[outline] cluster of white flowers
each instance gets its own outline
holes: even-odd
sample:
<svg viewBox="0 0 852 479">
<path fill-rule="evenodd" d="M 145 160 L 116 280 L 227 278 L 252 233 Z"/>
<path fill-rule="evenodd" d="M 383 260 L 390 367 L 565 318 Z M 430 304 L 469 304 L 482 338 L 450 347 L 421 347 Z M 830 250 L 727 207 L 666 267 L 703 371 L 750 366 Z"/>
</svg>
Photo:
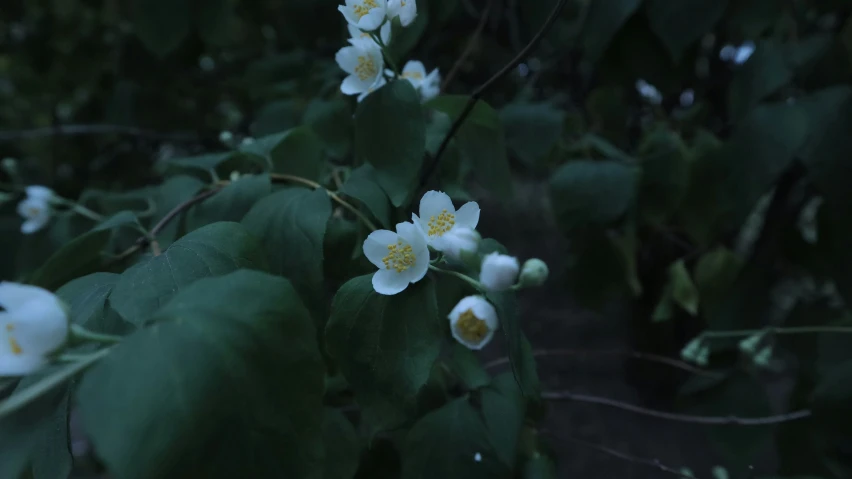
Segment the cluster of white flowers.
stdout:
<svg viewBox="0 0 852 479">
<path fill-rule="evenodd" d="M 372 279 L 373 287 L 377 293 L 385 295 L 397 294 L 424 278 L 430 266 L 430 248 L 455 261 L 460 261 L 465 254 L 477 254 L 481 237 L 476 230 L 480 215 L 479 205 L 475 202 L 468 202 L 456 210 L 448 194 L 438 191 L 429 191 L 420 199 L 419 214 L 412 214 L 412 221 L 396 224 L 396 231 L 378 230 L 371 233 L 364 241 L 363 250 L 368 260 L 378 268 Z M 548 277 L 548 269 L 545 263 L 538 259 L 530 259 L 521 267 L 517 258 L 495 252 L 483 256 L 478 282 L 471 280 L 486 292 L 498 292 L 523 287 L 540 286 Z M 499 324 L 495 309 L 483 296 L 469 296 L 460 301 L 449 315 L 453 335 L 459 342 L 472 349 L 479 349 L 490 341 Z"/>
<path fill-rule="evenodd" d="M 348 74 L 341 84 L 341 91 L 347 95 L 358 95 L 359 102 L 371 93 L 397 77 L 396 72 L 385 68 L 384 52 L 391 43 L 393 18 L 398 18 L 401 25 L 406 28 L 413 22 L 417 14 L 416 0 L 345 0 L 345 4 L 338 7 L 348 24 L 350 46 L 343 47 L 335 54 L 335 59 L 342 70 Z M 420 93 L 424 101 L 437 96 L 440 92 L 440 75 L 437 68 L 428 74 L 422 62 L 416 61 L 408 61 L 398 77 L 408 80 Z"/>
<path fill-rule="evenodd" d="M 9 282 L 1 282 L 0 287 L 0 339 L 0 377 L 9 376 L 23 376 L 34 372 L 48 364 L 49 355 L 61 347 L 67 340 L 69 333 L 69 324 L 66 309 L 55 294 L 38 287 Z"/>
<path fill-rule="evenodd" d="M 729 44 L 723 46 L 719 53 L 720 59 L 727 62 L 731 62 L 738 65 L 744 63 L 749 59 L 756 49 L 756 46 L 754 42 L 749 40 L 744 42 L 741 46 L 736 46 Z"/>
<path fill-rule="evenodd" d="M 44 228 L 50 220 L 52 213 L 52 209 L 51 204 L 55 196 L 54 192 L 49 188 L 42 186 L 30 186 L 26 188 L 26 198 L 21 201 L 18 205 L 17 210 L 20 216 L 24 218 L 21 228 L 21 232 L 25 234 L 32 234 Z"/>
</svg>

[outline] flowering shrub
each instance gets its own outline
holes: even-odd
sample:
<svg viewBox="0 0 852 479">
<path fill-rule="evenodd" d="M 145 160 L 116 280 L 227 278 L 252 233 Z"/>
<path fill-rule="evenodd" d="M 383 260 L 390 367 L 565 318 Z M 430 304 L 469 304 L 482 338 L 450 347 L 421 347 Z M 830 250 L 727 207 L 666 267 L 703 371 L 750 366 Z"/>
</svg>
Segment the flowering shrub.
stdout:
<svg viewBox="0 0 852 479">
<path fill-rule="evenodd" d="M 547 421 L 557 400 L 702 427 L 701 458 L 712 466 L 644 459 L 593 444 L 595 452 L 678 477 L 852 478 L 851 365 L 849 302 L 852 298 L 848 131 L 852 130 L 852 21 L 847 8 L 826 2 L 726 2 L 718 0 L 566 0 L 544 1 L 366 0 L 282 2 L 131 0 L 107 7 L 88 2 L 18 3 L 0 14 L 0 72 L 0 122 L 25 131 L 0 131 L 0 287 L 0 479 L 54 479 L 90 473 L 112 478 L 552 478 L 565 476 L 564 444 L 589 444 Z M 541 364 L 574 353 L 539 348 L 562 339 L 535 320 L 536 305 L 550 296 L 604 311 L 602 333 L 628 337 L 633 350 L 621 351 L 643 404 L 556 388 Z M 533 254 L 509 241 L 512 236 L 540 239 Z M 788 388 L 767 388 L 765 378 L 776 374 Z M 76 126 L 70 120 L 94 117 L 98 124 Z M 659 441 L 642 422 L 648 445 Z M 775 461 L 759 460 L 774 445 Z"/>
</svg>

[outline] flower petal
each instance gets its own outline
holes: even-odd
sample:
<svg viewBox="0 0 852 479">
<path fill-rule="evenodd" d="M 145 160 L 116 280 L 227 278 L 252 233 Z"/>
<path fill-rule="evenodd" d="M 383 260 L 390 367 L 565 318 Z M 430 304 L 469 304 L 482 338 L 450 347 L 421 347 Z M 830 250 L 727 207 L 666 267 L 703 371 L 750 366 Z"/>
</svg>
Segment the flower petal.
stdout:
<svg viewBox="0 0 852 479">
<path fill-rule="evenodd" d="M 355 14 L 354 10 L 351 5 L 352 2 L 347 1 L 345 6 L 338 6 L 338 11 L 340 11 L 344 17 L 347 22 L 351 24 L 358 25 L 359 21 L 358 17 Z"/>
<path fill-rule="evenodd" d="M 378 230 L 371 233 L 365 240 L 363 244 L 363 251 L 368 260 L 374 265 L 381 269 L 385 268 L 382 260 L 388 253 L 388 246 L 397 243 L 398 235 L 392 231 L 386 230 Z"/>
<path fill-rule="evenodd" d="M 354 46 L 349 46 L 339 49 L 335 55 L 335 60 L 342 70 L 343 70 L 347 73 L 353 73 L 358 63 L 359 49 Z"/>
<path fill-rule="evenodd" d="M 360 80 L 356 75 L 350 75 L 345 78 L 341 84 L 341 92 L 347 95 L 360 94 L 369 91 L 369 86 Z"/>
<path fill-rule="evenodd" d="M 426 244 L 425 236 L 421 230 L 411 222 L 403 222 L 396 225 L 396 229 L 397 233 L 400 237 L 411 245 L 413 250 L 422 249 Z"/>
<path fill-rule="evenodd" d="M 391 22 L 386 22 L 381 28 L 380 33 L 380 37 L 383 43 L 387 46 L 390 44 L 392 36 L 391 26 Z"/>
<path fill-rule="evenodd" d="M 68 337 L 69 327 L 67 315 L 57 298 L 51 297 L 44 300 L 29 301 L 21 307 L 9 312 L 5 319 L 6 324 L 12 324 L 13 328 L 11 336 L 15 338 L 23 351 L 22 355 L 31 354 L 44 355 L 52 352 L 64 344 Z"/>
<path fill-rule="evenodd" d="M 455 216 L 456 225 L 475 229 L 478 223 L 480 215 L 480 208 L 477 202 L 468 202 L 456 211 Z"/>
<path fill-rule="evenodd" d="M 419 212 L 422 219 L 428 223 L 430 217 L 437 216 L 445 209 L 449 213 L 455 213 L 455 208 L 449 196 L 444 192 L 432 190 L 424 194 L 421 200 Z"/>
<path fill-rule="evenodd" d="M 371 9 L 366 15 L 362 16 L 358 22 L 359 28 L 366 31 L 371 31 L 375 30 L 381 26 L 385 19 L 386 9 L 380 7 Z"/>
<path fill-rule="evenodd" d="M 403 275 L 398 273 L 394 270 L 389 270 L 381 269 L 374 274 L 372 280 L 372 284 L 376 292 L 383 295 L 394 295 L 400 293 L 408 286 L 409 282 L 407 278 Z"/>
<path fill-rule="evenodd" d="M 22 354 L 18 355 L 8 354 L 4 348 L 8 348 L 8 344 L 0 344 L 0 377 L 8 377 L 25 376 L 35 372 L 47 365 L 47 361 L 44 356 L 32 354 Z"/>
<path fill-rule="evenodd" d="M 40 287 L 12 282 L 4 281 L 0 283 L 0 304 L 7 312 L 4 314 L 9 314 L 9 312 L 22 307 L 27 303 L 33 301 L 37 302 L 48 301 L 56 301 L 53 293 Z"/>
<path fill-rule="evenodd" d="M 28 198 L 37 199 L 43 200 L 45 202 L 49 201 L 54 195 L 54 193 L 51 189 L 44 186 L 37 185 L 28 186 L 25 190 Z"/>
</svg>

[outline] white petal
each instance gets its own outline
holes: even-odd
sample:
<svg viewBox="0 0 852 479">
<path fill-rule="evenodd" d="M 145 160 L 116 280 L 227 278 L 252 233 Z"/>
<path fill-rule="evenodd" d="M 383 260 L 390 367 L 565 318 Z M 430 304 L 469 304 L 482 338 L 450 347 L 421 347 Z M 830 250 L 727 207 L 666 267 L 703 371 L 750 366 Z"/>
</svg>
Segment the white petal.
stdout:
<svg viewBox="0 0 852 479">
<path fill-rule="evenodd" d="M 21 307 L 9 312 L 4 318 L 4 322 L 12 325 L 14 329 L 8 334 L 18 342 L 24 354 L 33 354 L 42 355 L 52 352 L 64 344 L 67 338 L 69 326 L 66 312 L 54 296 L 46 300 L 29 301 Z"/>
<path fill-rule="evenodd" d="M 421 218 L 428 223 L 430 217 L 439 215 L 442 211 L 446 210 L 448 213 L 455 214 L 455 209 L 449 196 L 444 192 L 432 190 L 424 194 L 421 200 L 419 211 Z"/>
<path fill-rule="evenodd" d="M 402 74 L 408 78 L 412 78 L 418 80 L 419 83 L 426 79 L 427 75 L 425 67 L 422 62 L 416 60 L 412 60 L 407 62 L 403 68 Z"/>
<path fill-rule="evenodd" d="M 456 226 L 469 227 L 467 228 L 475 229 L 478 224 L 480 213 L 480 208 L 477 202 L 468 202 L 456 211 L 455 216 Z"/>
<path fill-rule="evenodd" d="M 372 8 L 366 15 L 362 16 L 358 23 L 359 28 L 366 31 L 371 31 L 375 30 L 381 26 L 385 19 L 386 10 L 383 8 Z"/>
<path fill-rule="evenodd" d="M 340 49 L 335 55 L 335 59 L 340 68 L 346 72 L 352 74 L 358 64 L 359 49 L 354 46 L 348 46 Z"/>
<path fill-rule="evenodd" d="M 400 10 L 399 16 L 401 25 L 405 27 L 409 26 L 415 20 L 417 13 L 416 0 L 402 0 L 404 3 Z"/>
<path fill-rule="evenodd" d="M 382 27 L 380 31 L 380 37 L 383 43 L 387 46 L 390 44 L 392 31 L 390 22 L 386 22 Z"/>
<path fill-rule="evenodd" d="M 482 263 L 480 274 L 480 281 L 487 291 L 504 291 L 513 286 L 519 274 L 520 266 L 517 258 L 495 252 L 485 256 Z"/>
<path fill-rule="evenodd" d="M 398 235 L 392 231 L 386 230 L 378 230 L 371 233 L 365 240 L 363 244 L 363 251 L 368 260 L 374 265 L 380 269 L 384 269 L 383 258 L 387 256 L 388 252 L 388 246 L 396 244 L 398 239 Z"/>
<path fill-rule="evenodd" d="M 347 1 L 345 6 L 338 6 L 338 10 L 342 13 L 346 21 L 351 24 L 355 25 L 359 25 L 359 20 L 357 16 L 354 12 L 354 10 L 351 6 L 352 2 Z"/>
<path fill-rule="evenodd" d="M 403 275 L 398 273 L 394 270 L 389 270 L 381 269 L 375 273 L 372 279 L 372 284 L 376 292 L 383 295 L 395 295 L 402 291 L 408 286 L 409 282 L 407 278 Z"/>
<path fill-rule="evenodd" d="M 411 245 L 413 250 L 418 250 L 426 247 L 426 238 L 421 229 L 410 222 L 404 222 L 396 225 L 396 231 L 400 237 Z M 420 258 L 418 255 L 418 261 Z"/>
<path fill-rule="evenodd" d="M 341 84 L 341 92 L 347 95 L 351 95 L 364 93 L 369 91 L 369 86 L 360 80 L 356 75 L 350 75 L 345 78 Z"/>
<path fill-rule="evenodd" d="M 42 219 L 31 219 L 23 222 L 21 226 L 21 233 L 27 235 L 32 234 L 42 229 L 46 225 L 46 221 Z"/>
<path fill-rule="evenodd" d="M 47 361 L 44 356 L 32 354 L 22 354 L 18 355 L 12 354 L 7 350 L 2 349 L 9 346 L 0 343 L 0 377 L 8 377 L 25 376 L 35 372 L 47 365 Z"/>
<path fill-rule="evenodd" d="M 0 304 L 7 312 L 3 314 L 9 314 L 8 312 L 22 307 L 29 302 L 43 302 L 56 301 L 56 296 L 48 290 L 35 286 L 12 282 L 4 281 L 0 283 Z"/>
<path fill-rule="evenodd" d="M 26 193 L 28 198 L 39 199 L 44 200 L 42 201 L 47 202 L 54 196 L 54 192 L 51 189 L 44 186 L 37 185 L 33 185 L 26 188 Z"/>
</svg>

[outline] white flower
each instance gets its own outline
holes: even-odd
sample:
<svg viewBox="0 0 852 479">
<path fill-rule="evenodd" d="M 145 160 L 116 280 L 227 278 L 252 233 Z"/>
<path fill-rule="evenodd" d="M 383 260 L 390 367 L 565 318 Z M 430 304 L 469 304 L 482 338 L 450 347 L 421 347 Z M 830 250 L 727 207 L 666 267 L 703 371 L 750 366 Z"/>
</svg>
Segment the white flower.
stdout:
<svg viewBox="0 0 852 479">
<path fill-rule="evenodd" d="M 682 107 L 690 107 L 694 102 L 695 94 L 693 89 L 685 89 L 681 94 L 679 98 L 679 102 Z"/>
<path fill-rule="evenodd" d="M 541 286 L 547 279 L 549 275 L 549 268 L 545 262 L 537 258 L 533 258 L 528 260 L 523 264 L 519 278 L 519 282 L 522 286 L 531 287 Z"/>
<path fill-rule="evenodd" d="M 371 233 L 365 240 L 363 244 L 363 251 L 368 260 L 380 269 L 372 278 L 373 287 L 377 293 L 385 295 L 393 295 L 402 291 L 411 283 L 415 283 L 424 277 L 428 269 L 430 259 L 427 244 L 422 234 L 412 223 L 404 222 L 396 225 L 396 233 L 388 230 L 378 230 Z"/>
<path fill-rule="evenodd" d="M 451 248 L 451 243 L 460 240 L 457 236 L 450 234 L 457 228 L 466 228 L 475 229 L 479 221 L 480 209 L 476 202 L 469 202 L 463 205 L 460 209 L 456 210 L 449 196 L 445 193 L 433 190 L 426 193 L 421 199 L 419 210 L 420 216 L 412 214 L 413 221 L 426 237 L 428 244 L 437 250 L 443 251 Z"/>
<path fill-rule="evenodd" d="M 736 64 L 741 64 L 746 62 L 754 52 L 756 48 L 755 43 L 751 41 L 746 41 L 737 49 L 735 54 L 733 57 L 733 62 Z"/>
<path fill-rule="evenodd" d="M 417 14 L 416 0 L 389 0 L 387 4 L 387 11 L 388 19 L 391 20 L 398 16 L 402 26 L 405 27 L 409 26 L 415 19 Z"/>
<path fill-rule="evenodd" d="M 463 251 L 474 253 L 478 250 L 479 243 L 481 240 L 481 236 L 475 229 L 467 227 L 457 227 L 444 236 L 445 246 L 443 253 L 447 256 L 455 260 L 460 260 Z"/>
<path fill-rule="evenodd" d="M 380 48 L 374 41 L 365 39 L 350 39 L 351 46 L 344 47 L 337 52 L 335 59 L 340 67 L 349 75 L 342 81 L 341 90 L 345 95 L 352 95 L 368 93 L 383 79 L 382 75 L 384 64 L 382 53 Z"/>
<path fill-rule="evenodd" d="M 480 276 L 480 281 L 488 291 L 503 291 L 507 290 L 514 285 L 519 273 L 520 267 L 517 258 L 494 252 L 485 256 L 481 267 Z"/>
<path fill-rule="evenodd" d="M 57 296 L 50 292 L 38 287 L 3 281 L 0 285 L 0 304 L 4 309 L 0 314 L 0 376 L 23 376 L 34 372 L 47 364 L 47 355 L 55 351 L 64 344 L 68 336 L 69 328 L 67 313 Z"/>
<path fill-rule="evenodd" d="M 427 76 L 425 67 L 423 63 L 415 60 L 411 60 L 406 63 L 401 73 L 400 77 L 406 79 L 418 90 L 423 84 Z"/>
<path fill-rule="evenodd" d="M 347 25 L 351 38 L 356 39 L 364 39 L 374 41 L 374 40 L 370 33 L 363 31 L 353 24 L 349 24 Z M 391 22 L 387 22 L 380 28 L 380 39 L 385 46 L 389 46 L 391 39 Z"/>
<path fill-rule="evenodd" d="M 365 31 L 372 31 L 380 27 L 384 21 L 387 10 L 386 0 L 345 0 L 345 5 L 338 6 L 338 9 L 343 15 L 347 22 Z"/>
<path fill-rule="evenodd" d="M 52 190 L 43 186 L 28 186 L 26 190 L 27 197 L 18 204 L 17 211 L 25 220 L 21 227 L 21 232 L 25 234 L 31 234 L 36 232 L 43 228 L 50 220 L 52 213 L 50 203 L 54 195 Z"/>
<path fill-rule="evenodd" d="M 358 96 L 357 101 L 360 102 L 370 94 L 383 86 L 387 84 L 387 80 L 382 76 L 378 81 L 366 91 L 362 93 Z"/>
<path fill-rule="evenodd" d="M 422 83 L 420 91 L 424 101 L 427 101 L 439 95 L 440 93 L 441 81 L 441 77 L 438 69 L 437 68 L 430 72 Z"/>
<path fill-rule="evenodd" d="M 644 80 L 639 78 L 636 82 L 635 86 L 640 95 L 644 98 L 650 103 L 655 105 L 659 105 L 662 101 L 662 96 L 658 89 Z"/>
<path fill-rule="evenodd" d="M 475 295 L 462 298 L 452 310 L 448 316 L 453 337 L 459 342 L 470 349 L 477 350 L 481 349 L 490 342 L 499 326 L 499 322 L 495 308 L 482 296 Z"/>
</svg>

